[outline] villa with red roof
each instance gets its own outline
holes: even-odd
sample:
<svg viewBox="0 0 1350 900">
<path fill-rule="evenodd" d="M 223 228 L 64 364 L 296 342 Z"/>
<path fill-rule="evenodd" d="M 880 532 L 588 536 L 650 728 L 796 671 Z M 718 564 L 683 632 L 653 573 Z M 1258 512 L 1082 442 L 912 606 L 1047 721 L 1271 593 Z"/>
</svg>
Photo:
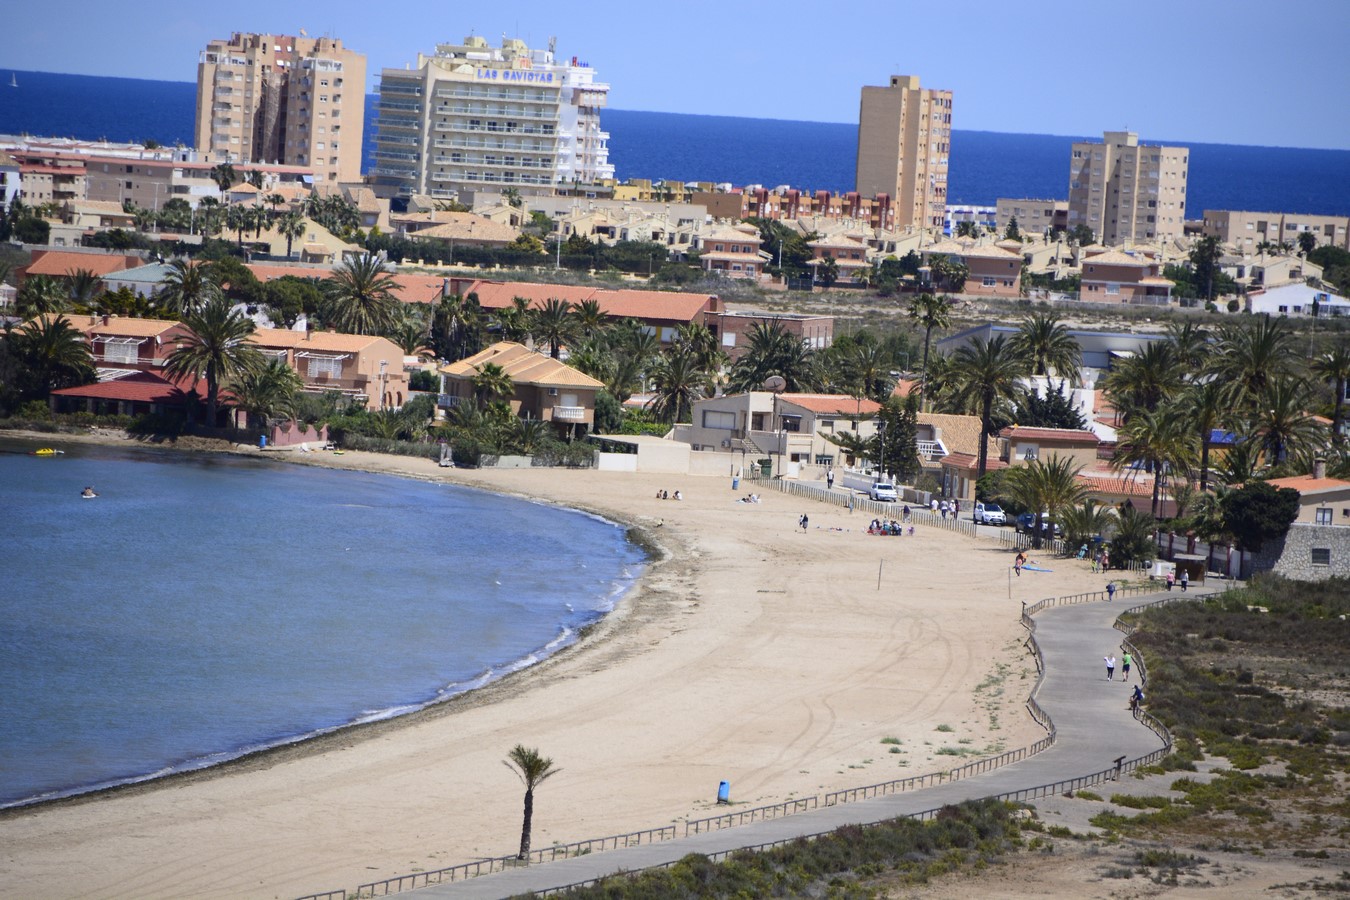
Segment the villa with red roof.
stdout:
<svg viewBox="0 0 1350 900">
<path fill-rule="evenodd" d="M 30 263 L 18 270 L 18 284 L 20 288 L 28 277 L 42 275 L 62 280 L 69 280 L 77 271 L 86 270 L 100 277 L 116 272 L 144 265 L 146 260 L 140 255 L 130 254 L 40 249 L 32 251 Z"/>
<path fill-rule="evenodd" d="M 441 367 L 440 371 L 442 387 L 439 404 L 444 410 L 475 402 L 474 380 L 486 364 L 498 365 L 512 381 L 514 389 L 509 401 L 513 415 L 521 418 L 550 422 L 564 430 L 575 432 L 578 426 L 587 431 L 594 426 L 595 399 L 603 383 L 549 356 L 514 342 L 505 341 L 497 343 L 474 355 Z"/>
<path fill-rule="evenodd" d="M 1310 475 L 1271 479 L 1268 483 L 1277 488 L 1288 488 L 1298 491 L 1300 498 L 1299 514 L 1294 522 L 1305 524 L 1350 526 L 1350 481 L 1326 477 L 1324 471 Z"/>
<path fill-rule="evenodd" d="M 762 390 L 698 400 L 692 409 L 692 424 L 676 426 L 673 438 L 688 444 L 696 451 L 735 453 L 737 462 L 780 456 L 782 472 L 793 476 L 804 465 L 826 466 L 851 465 L 859 460 L 821 435 L 848 434 L 865 441 L 875 435 L 877 418 L 881 406 L 874 401 L 840 394 L 773 393 Z"/>
</svg>

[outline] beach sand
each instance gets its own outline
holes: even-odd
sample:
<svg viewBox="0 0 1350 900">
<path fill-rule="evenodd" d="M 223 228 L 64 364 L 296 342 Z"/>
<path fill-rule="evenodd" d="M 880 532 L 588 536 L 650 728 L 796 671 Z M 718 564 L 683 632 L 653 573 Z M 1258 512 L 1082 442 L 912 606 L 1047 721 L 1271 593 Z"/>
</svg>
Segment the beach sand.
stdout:
<svg viewBox="0 0 1350 900">
<path fill-rule="evenodd" d="M 563 770 L 536 791 L 533 847 L 652 828 L 714 814 L 718 781 L 729 780 L 733 810 L 954 767 L 971 758 L 1029 744 L 1043 735 L 1022 706 L 1036 676 L 1018 620 L 1021 601 L 1102 588 L 1106 580 L 1075 560 L 1043 559 L 1053 573 L 1025 573 L 1009 581 L 1011 554 L 997 543 L 919 526 L 914 538 L 865 535 L 868 516 L 766 490 L 761 504 L 737 504 L 728 479 L 556 470 L 442 470 L 429 461 L 364 454 L 288 453 L 292 461 L 451 481 L 587 509 L 644 530 L 662 552 L 620 607 L 571 649 L 478 692 L 405 719 L 344 732 L 202 773 L 0 817 L 0 881 L 6 894 L 29 897 L 293 897 L 516 851 L 523 789 L 502 759 L 517 742 L 537 748 Z M 454 583 L 454 548 L 446 548 L 441 564 L 447 585 Z M 361 665 L 360 642 L 331 650 Z M 659 489 L 683 491 L 684 501 L 653 499 Z M 529 553 L 528 534 L 502 554 Z M 796 527 L 803 511 L 811 516 L 808 534 Z"/>
</svg>

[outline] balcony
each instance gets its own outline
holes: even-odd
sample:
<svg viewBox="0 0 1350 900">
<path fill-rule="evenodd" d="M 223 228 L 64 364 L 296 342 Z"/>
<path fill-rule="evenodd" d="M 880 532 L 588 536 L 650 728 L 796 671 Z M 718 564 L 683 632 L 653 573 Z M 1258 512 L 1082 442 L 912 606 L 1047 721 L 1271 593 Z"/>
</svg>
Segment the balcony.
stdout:
<svg viewBox="0 0 1350 900">
<path fill-rule="evenodd" d="M 379 110 L 392 110 L 416 112 L 421 109 L 421 105 L 414 101 L 388 99 L 382 98 L 377 101 Z"/>
<path fill-rule="evenodd" d="M 578 406 L 555 406 L 552 407 L 552 417 L 554 421 L 559 421 L 580 422 L 585 420 L 586 408 Z"/>
<path fill-rule="evenodd" d="M 439 408 L 447 410 L 457 408 L 466 398 L 455 395 L 445 394 L 439 394 L 437 403 Z"/>
<path fill-rule="evenodd" d="M 546 111 L 540 111 L 497 106 L 490 106 L 485 104 L 480 106 L 437 106 L 434 111 L 439 115 L 450 115 L 493 116 L 511 119 L 525 119 L 557 122 L 559 117 L 556 110 Z"/>
<path fill-rule="evenodd" d="M 459 121 L 453 121 L 449 123 L 439 123 L 434 127 L 438 131 L 449 131 L 475 133 L 499 133 L 533 135 L 555 136 L 555 127 L 551 125 L 508 127 L 499 123 L 492 125 L 475 124 Z"/>
<path fill-rule="evenodd" d="M 559 101 L 556 93 L 551 95 L 534 93 L 526 91 L 495 90 L 487 91 L 478 91 L 462 88 L 451 89 L 439 88 L 434 95 L 439 99 L 461 99 L 473 101 L 513 101 L 554 105 Z"/>
</svg>

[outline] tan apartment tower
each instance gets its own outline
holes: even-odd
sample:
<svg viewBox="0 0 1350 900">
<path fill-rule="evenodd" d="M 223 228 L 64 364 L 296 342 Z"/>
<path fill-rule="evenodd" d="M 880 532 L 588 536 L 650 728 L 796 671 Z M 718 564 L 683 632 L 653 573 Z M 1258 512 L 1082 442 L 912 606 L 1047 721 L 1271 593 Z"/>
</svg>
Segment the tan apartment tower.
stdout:
<svg viewBox="0 0 1350 900">
<path fill-rule="evenodd" d="M 553 39 L 546 49 L 532 49 L 518 39 L 504 39 L 500 48 L 493 48 L 481 36 L 469 36 L 460 44 L 439 43 L 433 55 L 419 54 L 415 66 L 381 71 L 373 185 L 380 196 L 407 196 L 415 193 L 472 203 L 475 195 L 496 196 L 511 189 L 523 196 L 552 196 L 560 185 L 576 186 L 614 177 L 614 166 L 608 162 L 607 133 L 601 130 L 600 111 L 607 103 L 609 85 L 596 80 L 593 67 L 576 57 L 556 58 Z"/>
<path fill-rule="evenodd" d="M 1135 132 L 1105 132 L 1102 142 L 1075 142 L 1072 146 L 1069 193 L 1068 229 L 1084 224 L 1091 229 L 1096 241 L 1107 246 L 1134 244 L 1156 244 L 1181 237 L 1184 232 L 1185 208 L 1189 148 L 1141 144 Z"/>
<path fill-rule="evenodd" d="M 337 38 L 236 33 L 228 40 L 211 41 L 199 57 L 195 137 L 197 150 L 217 161 L 294 165 L 312 168 L 318 181 L 360 182 L 364 117 L 366 57 L 347 48 Z"/>
<path fill-rule="evenodd" d="M 864 86 L 861 94 L 856 175 L 856 191 L 864 197 L 877 197 L 883 194 L 893 199 L 895 227 L 942 228 L 944 220 L 950 147 L 952 91 L 919 88 L 919 76 L 892 76 L 888 87 Z"/>
</svg>

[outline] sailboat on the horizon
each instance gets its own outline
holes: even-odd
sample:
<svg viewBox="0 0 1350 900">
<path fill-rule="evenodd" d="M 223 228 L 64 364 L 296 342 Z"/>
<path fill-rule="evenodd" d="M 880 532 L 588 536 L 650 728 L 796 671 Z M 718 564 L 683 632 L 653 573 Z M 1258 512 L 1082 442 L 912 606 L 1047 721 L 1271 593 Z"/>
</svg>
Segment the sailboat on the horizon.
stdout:
<svg viewBox="0 0 1350 900">
<path fill-rule="evenodd" d="M 16 73 L 11 72 L 11 77 L 10 88 L 18 88 Z"/>
</svg>

